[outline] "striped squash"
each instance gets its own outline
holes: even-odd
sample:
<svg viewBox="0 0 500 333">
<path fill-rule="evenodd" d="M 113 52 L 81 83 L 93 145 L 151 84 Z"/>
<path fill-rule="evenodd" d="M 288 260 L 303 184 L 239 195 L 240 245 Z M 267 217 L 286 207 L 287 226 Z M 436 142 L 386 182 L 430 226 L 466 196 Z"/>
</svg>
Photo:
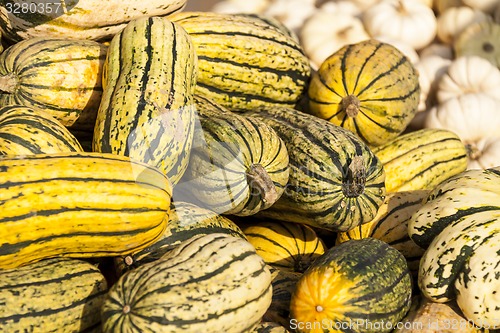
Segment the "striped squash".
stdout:
<svg viewBox="0 0 500 333">
<path fill-rule="evenodd" d="M 82 260 L 67 258 L 56 258 L 43 260 L 20 268 L 0 270 L 0 330 L 4 332 L 37 332 L 41 333 L 64 332 L 86 332 L 97 331 L 100 325 L 100 310 L 108 289 L 106 280 L 102 273 L 93 265 Z"/>
<path fill-rule="evenodd" d="M 416 190 L 431 190 L 441 182 L 465 170 L 467 166 L 467 151 L 465 145 L 455 133 L 442 129 L 423 129 L 402 135 L 387 144 L 371 149 L 383 164 L 386 176 L 385 184 L 387 192 L 409 191 Z"/>
<path fill-rule="evenodd" d="M 225 233 L 237 237 L 246 238 L 242 230 L 231 220 L 214 212 L 187 202 L 176 201 L 172 201 L 166 229 L 158 240 L 153 244 L 146 248 L 123 257 L 116 257 L 115 262 L 120 276 L 126 271 L 140 266 L 146 263 L 157 260 L 167 252 L 178 246 L 181 242 L 197 235 L 215 233 Z"/>
<path fill-rule="evenodd" d="M 180 24 L 191 35 L 199 60 L 198 64 L 199 68 L 196 89 L 197 93 L 207 96 L 216 102 L 234 111 L 250 110 L 257 106 L 294 106 L 305 91 L 310 75 L 309 63 L 299 43 L 286 31 L 281 28 L 279 24 L 271 23 L 272 19 L 264 19 L 259 16 L 203 12 L 178 12 L 168 18 Z"/>
<path fill-rule="evenodd" d="M 164 18 L 158 17 L 146 17 L 132 21 L 119 33 L 115 35 L 110 43 L 103 74 L 104 91 L 98 111 L 93 141 L 93 150 L 97 152 L 111 153 L 130 157 L 157 167 L 168 176 L 173 185 L 177 183 L 187 167 L 193 136 L 195 112 L 192 96 L 194 90 L 196 75 L 196 56 L 189 36 L 184 29 Z"/>
<path fill-rule="evenodd" d="M 87 114 L 98 108 L 102 94 L 101 78 L 103 65 L 106 57 L 107 47 L 98 42 L 65 38 L 55 38 L 39 37 L 19 42 L 7 48 L 0 56 L 0 105 L 21 105 L 47 112 L 57 119 L 65 126 L 70 126 L 79 118 L 80 114 Z"/>
<path fill-rule="evenodd" d="M 291 299 L 290 310 L 290 325 L 297 333 L 308 332 L 314 333 L 333 332 L 391 332 L 398 321 L 402 319 L 410 307 L 412 290 L 410 274 L 405 260 L 402 254 L 384 242 L 374 238 L 365 238 L 360 240 L 351 240 L 329 249 L 323 256 L 314 262 L 299 280 Z M 342 330 L 343 324 L 353 325 Z"/>
<path fill-rule="evenodd" d="M 14 42 L 35 37 L 60 37 L 65 38 L 69 36 L 73 38 L 97 40 L 110 38 L 123 29 L 126 24 L 130 21 L 146 15 L 151 16 L 165 16 L 184 8 L 187 0 L 154 0 L 150 1 L 134 0 L 123 1 L 119 0 L 79 0 L 51 1 L 22 1 L 17 0 L 3 2 L 0 6 L 0 28 L 5 38 Z"/>
<path fill-rule="evenodd" d="M 321 118 L 326 119 L 336 125 L 341 126 L 355 133 L 371 146 L 377 146 L 394 139 L 405 130 L 416 113 L 420 95 L 419 81 L 417 72 L 409 59 L 394 46 L 373 39 L 369 39 L 355 44 L 346 45 L 326 59 L 312 78 L 308 88 L 309 106 L 311 113 Z"/>
<path fill-rule="evenodd" d="M 240 225 L 249 242 L 255 247 L 257 253 L 263 258 L 266 263 L 279 269 L 303 273 L 314 260 L 321 256 L 325 252 L 326 248 L 323 242 L 312 228 L 303 224 L 274 221 L 257 221 L 255 222 L 240 224 Z"/>
<path fill-rule="evenodd" d="M 189 201 L 221 214 L 230 214 L 242 216 L 252 215 L 271 206 L 282 195 L 289 177 L 288 154 L 284 143 L 273 129 L 258 119 L 251 119 L 232 112 L 208 99 L 197 95 L 195 98 L 199 121 L 196 125 L 193 146 L 188 167 L 180 184 L 176 188 L 176 200 Z"/>
<path fill-rule="evenodd" d="M 244 115 L 262 120 L 273 128 L 284 141 L 290 158 L 290 174 L 288 183 L 283 194 L 277 202 L 269 208 L 258 213 L 262 217 L 289 222 L 303 223 L 333 231 L 346 231 L 373 219 L 385 196 L 385 175 L 382 164 L 365 143 L 351 132 L 317 117 L 287 107 L 276 107 L 272 108 L 260 108 Z"/>
<path fill-rule="evenodd" d="M 498 278 L 500 271 L 498 264 L 500 260 L 500 179 L 500 166 L 490 169 L 465 171 L 443 182 L 432 191 L 421 208 L 413 214 L 409 222 L 409 235 L 415 242 L 426 249 L 421 261 L 419 270 L 418 285 L 424 296 L 436 302 L 445 302 L 456 299 L 458 305 L 467 319 L 479 326 L 491 329 L 500 327 L 500 301 L 495 293 L 499 288 Z"/>
<path fill-rule="evenodd" d="M 176 248 L 157 261 L 139 267 L 122 276 L 110 289 L 102 308 L 103 332 L 138 332 L 165 333 L 170 332 L 203 333 L 220 332 L 233 333 L 248 332 L 259 323 L 263 315 L 270 304 L 272 295 L 271 276 L 268 268 L 249 243 L 241 238 L 222 234 L 196 235 L 183 242 Z"/>
<path fill-rule="evenodd" d="M 0 155 L 17 155 L 40 154 L 62 153 L 69 152 L 82 152 L 83 149 L 78 141 L 68 129 L 48 113 L 27 107 L 15 105 L 0 107 Z"/>
<path fill-rule="evenodd" d="M 59 256 L 72 257 L 93 257 L 123 255 L 137 251 L 149 245 L 161 236 L 165 228 L 170 205 L 171 191 L 169 181 L 162 173 L 150 166 L 117 155 L 93 153 L 62 153 L 58 154 L 42 154 L 19 156 L 0 156 L 0 201 L 2 205 L 0 212 L 0 268 L 9 269 L 35 262 L 47 258 Z"/>
<path fill-rule="evenodd" d="M 379 239 L 387 243 L 402 253 L 405 257 L 408 263 L 409 268 L 412 273 L 418 272 L 419 262 L 424 250 L 412 241 L 408 234 L 408 221 L 415 212 L 422 206 L 424 199 L 426 199 L 430 191 L 422 190 L 420 191 L 406 191 L 389 193 L 380 207 L 374 219 L 349 231 L 337 233 L 336 243 L 339 244 L 354 239 L 361 239 L 371 237 Z"/>
</svg>

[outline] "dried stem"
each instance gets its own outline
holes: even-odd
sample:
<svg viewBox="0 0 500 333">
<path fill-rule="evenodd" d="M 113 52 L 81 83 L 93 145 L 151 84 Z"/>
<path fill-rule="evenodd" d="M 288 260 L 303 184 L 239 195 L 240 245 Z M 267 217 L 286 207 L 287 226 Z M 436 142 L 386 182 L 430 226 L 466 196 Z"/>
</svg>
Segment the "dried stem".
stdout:
<svg viewBox="0 0 500 333">
<path fill-rule="evenodd" d="M 364 192 L 366 180 L 366 170 L 364 165 L 362 156 L 355 156 L 352 160 L 348 168 L 346 178 L 343 183 L 343 193 L 348 197 L 356 197 L 360 195 Z"/>
<path fill-rule="evenodd" d="M 352 118 L 356 116 L 359 113 L 360 103 L 359 99 L 354 95 L 348 95 L 342 99 L 341 105 L 343 110 L 347 113 L 348 116 Z"/>
<path fill-rule="evenodd" d="M 267 172 L 263 166 L 259 164 L 252 164 L 246 174 L 248 183 L 252 193 L 257 192 L 261 196 L 262 200 L 265 204 L 270 205 L 274 203 L 278 198 L 278 194 L 275 186 L 272 180 Z"/>
<path fill-rule="evenodd" d="M 12 73 L 5 74 L 7 75 L 0 76 L 0 91 L 1 91 L 5 93 L 14 93 L 19 81 L 16 74 L 11 72 Z"/>
</svg>

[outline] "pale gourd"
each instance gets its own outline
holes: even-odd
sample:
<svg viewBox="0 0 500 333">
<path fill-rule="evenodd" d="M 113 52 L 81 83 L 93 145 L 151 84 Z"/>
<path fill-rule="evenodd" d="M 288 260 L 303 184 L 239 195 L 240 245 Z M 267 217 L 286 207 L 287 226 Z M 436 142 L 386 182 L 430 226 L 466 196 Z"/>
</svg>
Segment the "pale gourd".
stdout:
<svg viewBox="0 0 500 333">
<path fill-rule="evenodd" d="M 492 13 L 495 8 L 499 2 L 497 1 L 499 0 L 462 0 L 463 3 L 468 6 L 472 8 L 480 10 L 486 13 Z"/>
<path fill-rule="evenodd" d="M 317 10 L 313 0 L 273 0 L 263 12 L 264 15 L 272 17 L 279 21 L 294 33 L 297 34 L 306 19 L 315 13 Z"/>
<path fill-rule="evenodd" d="M 344 46 L 348 44 L 354 44 L 370 38 L 363 25 L 360 19 L 342 12 L 336 12 L 318 11 L 306 20 L 299 34 L 299 38 L 306 54 L 310 59 L 312 67 L 318 69 L 325 59 Z"/>
<path fill-rule="evenodd" d="M 365 11 L 363 15 L 363 22 L 367 31 L 372 37 L 377 36 L 386 36 L 393 39 L 407 42 L 409 45 L 418 50 L 430 44 L 434 39 L 436 34 L 437 24 L 436 17 L 431 8 L 416 0 L 385 0 L 374 5 Z"/>
<path fill-rule="evenodd" d="M 444 103 L 445 101 L 463 94 L 470 93 L 485 93 L 493 98 L 500 99 L 500 70 L 485 59 L 477 56 L 466 56 L 457 58 L 451 62 L 446 72 L 439 81 L 437 88 L 437 99 L 439 103 Z"/>
<path fill-rule="evenodd" d="M 419 50 L 419 54 L 420 58 L 424 58 L 428 56 L 439 56 L 439 57 L 451 60 L 454 59 L 453 49 L 450 45 L 435 41 L 423 49 Z"/>
<path fill-rule="evenodd" d="M 462 0 L 434 0 L 433 3 L 433 7 L 436 13 L 440 15 L 441 14 L 446 10 L 449 8 L 462 6 L 463 4 Z"/>
<path fill-rule="evenodd" d="M 472 24 L 466 28 L 463 32 L 458 35 L 454 43 L 454 48 L 456 56 L 476 55 L 484 58 L 491 62 L 495 66 L 500 67 L 500 24 L 491 21 L 484 21 Z"/>
<path fill-rule="evenodd" d="M 479 10 L 464 6 L 459 7 L 450 7 L 438 16 L 437 21 L 437 36 L 440 41 L 446 44 L 452 44 L 455 38 L 466 28 L 473 23 L 487 21 L 491 18 L 486 14 Z"/>
<path fill-rule="evenodd" d="M 322 3 L 319 1 L 316 2 L 317 7 L 319 4 L 319 11 L 334 13 L 339 12 L 345 13 L 358 18 L 361 18 L 363 11 L 360 6 L 351 0 L 337 0 L 335 1 L 327 1 Z"/>
<path fill-rule="evenodd" d="M 468 93 L 450 99 L 443 103 L 431 108 L 425 119 L 425 127 L 430 128 L 440 128 L 449 130 L 457 134 L 467 147 L 468 153 L 468 168 L 476 168 L 480 165 L 484 165 L 489 167 L 493 166 L 500 165 L 500 158 L 495 154 L 498 143 L 492 146 L 491 137 L 493 141 L 498 139 L 500 126 L 500 100 L 494 98 L 483 93 Z M 489 152 L 494 153 L 489 156 Z"/>
<path fill-rule="evenodd" d="M 415 66 L 419 74 L 419 80 L 421 92 L 420 97 L 420 102 L 417 111 L 422 112 L 429 109 L 437 104 L 436 95 L 437 87 L 442 77 L 447 71 L 448 67 L 451 63 L 451 60 L 435 55 L 431 55 L 426 57 L 420 58 L 420 60 Z"/>
</svg>

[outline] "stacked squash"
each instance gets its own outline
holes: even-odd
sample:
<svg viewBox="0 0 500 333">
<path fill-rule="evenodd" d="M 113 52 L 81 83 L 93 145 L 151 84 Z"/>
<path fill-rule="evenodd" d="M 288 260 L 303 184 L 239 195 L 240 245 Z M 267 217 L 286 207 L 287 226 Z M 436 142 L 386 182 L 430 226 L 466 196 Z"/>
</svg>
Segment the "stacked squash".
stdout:
<svg viewBox="0 0 500 333">
<path fill-rule="evenodd" d="M 495 246 L 496 226 L 495 183 L 500 173 L 497 169 L 466 171 L 471 155 L 470 143 L 452 127 L 411 129 L 424 93 L 417 68 L 406 52 L 379 37 L 344 44 L 314 66 L 303 41 L 285 23 L 266 15 L 183 11 L 187 1 L 173 0 L 138 4 L 81 0 L 49 13 L 46 5 L 16 11 L 17 1 L 0 6 L 0 25 L 6 48 L 0 55 L 0 281 L 0 326 L 8 331 L 123 332 L 284 332 L 391 331 L 409 313 L 415 292 L 435 301 L 455 299 L 466 319 L 479 326 L 494 326 L 495 313 L 488 313 L 479 302 L 468 303 L 462 295 L 486 293 L 495 287 L 495 279 L 478 279 L 470 271 L 497 273 L 492 261 L 481 261 L 481 255 Z M 365 23 L 373 36 L 380 18 L 374 3 Z M 467 193 L 475 181 L 483 185 L 478 191 L 489 199 L 483 202 L 470 199 Z M 466 223 L 472 223 L 477 234 L 472 240 L 463 235 Z M 434 31 L 414 42 L 419 50 L 429 43 Z M 433 205 L 450 201 L 442 216 Z M 111 15 L 108 5 L 120 7 L 124 15 Z M 408 1 L 398 3 L 407 9 L 422 7 Z M 445 256 L 450 251 L 458 255 L 456 261 Z M 489 307 L 496 306 L 495 297 L 489 297 Z M 479 288 L 468 288 L 473 281 Z"/>
</svg>

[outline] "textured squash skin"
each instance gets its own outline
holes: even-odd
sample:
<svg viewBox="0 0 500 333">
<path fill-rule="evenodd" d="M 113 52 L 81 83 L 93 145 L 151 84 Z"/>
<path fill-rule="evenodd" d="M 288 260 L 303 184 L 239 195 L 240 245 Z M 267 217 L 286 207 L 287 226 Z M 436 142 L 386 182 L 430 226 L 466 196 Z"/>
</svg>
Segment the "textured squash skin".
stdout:
<svg viewBox="0 0 500 333">
<path fill-rule="evenodd" d="M 431 190 L 436 186 L 447 179 L 467 169 L 468 160 L 466 146 L 455 133 L 442 129 L 423 129 L 402 135 L 384 145 L 371 149 L 384 165 L 386 177 L 385 184 L 387 192 L 411 191 L 416 190 Z"/>
<path fill-rule="evenodd" d="M 455 299 L 466 317 L 480 327 L 499 328 L 500 303 L 495 293 L 498 289 L 498 276 L 500 272 L 498 268 L 500 236 L 498 232 L 500 225 L 500 167 L 481 170 L 467 170 L 449 179 L 438 186 L 431 192 L 423 206 L 409 220 L 409 234 L 412 239 L 426 250 L 420 263 L 418 285 L 424 296 L 436 302 L 445 302 Z"/>
<path fill-rule="evenodd" d="M 21 105 L 47 112 L 66 126 L 70 126 L 75 123 L 81 114 L 91 113 L 98 108 L 102 95 L 102 71 L 107 51 L 107 47 L 100 43 L 93 41 L 64 38 L 53 38 L 39 37 L 19 42 L 7 48 L 0 56 L 0 106 Z"/>
<path fill-rule="evenodd" d="M 48 113 L 27 107 L 11 105 L 0 108 L 0 155 L 11 155 L 44 154 L 71 152 L 82 152 L 83 149 L 78 141 L 68 129 Z"/>
<path fill-rule="evenodd" d="M 123 255 L 139 250 L 153 243 L 164 231 L 170 207 L 171 193 L 171 186 L 167 178 L 159 171 L 145 164 L 133 161 L 129 158 L 110 154 L 88 153 L 62 153 L 60 154 L 42 154 L 19 156 L 0 156 L 0 201 L 2 205 L 0 212 L 0 269 L 14 268 L 48 258 L 60 256 L 71 257 L 97 257 Z"/>
<path fill-rule="evenodd" d="M 385 196 L 385 174 L 381 163 L 364 142 L 351 132 L 317 117 L 287 107 L 275 107 L 271 108 L 260 108 L 244 114 L 262 120 L 273 128 L 284 141 L 289 154 L 290 174 L 288 183 L 283 194 L 277 202 L 269 208 L 258 213 L 259 216 L 289 222 L 302 223 L 333 231 L 346 231 L 373 219 Z"/>
<path fill-rule="evenodd" d="M 181 25 L 191 36 L 199 58 L 196 92 L 210 98 L 217 103 L 234 111 L 250 110 L 255 107 L 276 105 L 293 107 L 299 100 L 305 91 L 310 75 L 309 62 L 300 45 L 291 35 L 271 19 L 252 15 L 245 15 L 202 12 L 177 12 L 168 18 Z"/>
<path fill-rule="evenodd" d="M 196 82 L 196 55 L 190 38 L 184 29 L 164 18 L 156 17 L 148 17 L 132 21 L 119 33 L 114 36 L 111 42 L 104 67 L 103 80 L 104 90 L 97 116 L 93 140 L 93 150 L 97 152 L 111 153 L 130 157 L 157 167 L 168 176 L 174 186 L 187 168 L 194 130 L 195 109 L 192 99 Z"/>
<path fill-rule="evenodd" d="M 371 146 L 377 146 L 385 143 L 397 137 L 408 125 L 417 111 L 420 94 L 418 75 L 410 60 L 394 46 L 372 39 L 353 44 L 346 45 L 324 61 L 318 70 L 312 77 L 308 90 L 310 112 L 318 117 L 326 119 L 336 125 L 341 126 L 355 133 Z"/>
<path fill-rule="evenodd" d="M 4 332 L 38 332 L 42 333 L 59 332 L 86 332 L 100 327 L 100 309 L 107 292 L 107 283 L 105 278 L 98 268 L 91 264 L 82 260 L 67 258 L 56 258 L 40 261 L 20 268 L 0 270 L 0 326 Z"/>
<path fill-rule="evenodd" d="M 189 201 L 221 214 L 229 214 L 241 216 L 249 216 L 268 208 L 276 202 L 283 193 L 289 177 L 289 159 L 285 143 L 271 127 L 257 119 L 244 117 L 240 114 L 234 113 L 206 98 L 196 95 L 195 97 L 198 120 L 196 124 L 193 145 L 187 170 L 176 188 L 176 200 Z"/>
<path fill-rule="evenodd" d="M 139 332 L 164 333 L 168 332 L 217 333 L 223 332 L 234 333 L 250 332 L 260 321 L 272 300 L 271 275 L 268 268 L 249 243 L 245 240 L 224 234 L 195 235 L 156 261 L 137 268 L 124 275 L 111 287 L 102 309 L 103 332 Z"/>
<path fill-rule="evenodd" d="M 305 332 L 321 333 L 326 332 L 390 332 L 396 324 L 406 313 L 410 307 L 412 290 L 410 274 L 405 260 L 401 253 L 384 242 L 374 238 L 366 238 L 359 240 L 351 240 L 329 249 L 326 253 L 312 264 L 299 280 L 291 300 L 290 308 L 291 328 L 300 333 Z M 342 329 L 339 323 L 346 323 L 348 328 Z M 386 325 L 389 321 L 393 325 Z"/>
<path fill-rule="evenodd" d="M 39 1 L 37 8 L 25 11 L 16 10 L 16 6 L 9 7 L 5 4 L 0 5 L 0 28 L 4 37 L 14 42 L 35 37 L 52 37 L 65 38 L 70 35 L 72 38 L 98 40 L 110 38 L 123 29 L 129 21 L 143 17 L 145 13 L 149 16 L 165 16 L 183 9 L 187 0 L 154 0 L 150 1 L 134 0 L 123 1 L 119 0 L 65 0 L 58 6 L 58 1 Z M 23 3 L 24 1 L 14 0 L 9 2 L 16 4 Z M 27 4 L 37 2 L 32 1 Z"/>
</svg>

